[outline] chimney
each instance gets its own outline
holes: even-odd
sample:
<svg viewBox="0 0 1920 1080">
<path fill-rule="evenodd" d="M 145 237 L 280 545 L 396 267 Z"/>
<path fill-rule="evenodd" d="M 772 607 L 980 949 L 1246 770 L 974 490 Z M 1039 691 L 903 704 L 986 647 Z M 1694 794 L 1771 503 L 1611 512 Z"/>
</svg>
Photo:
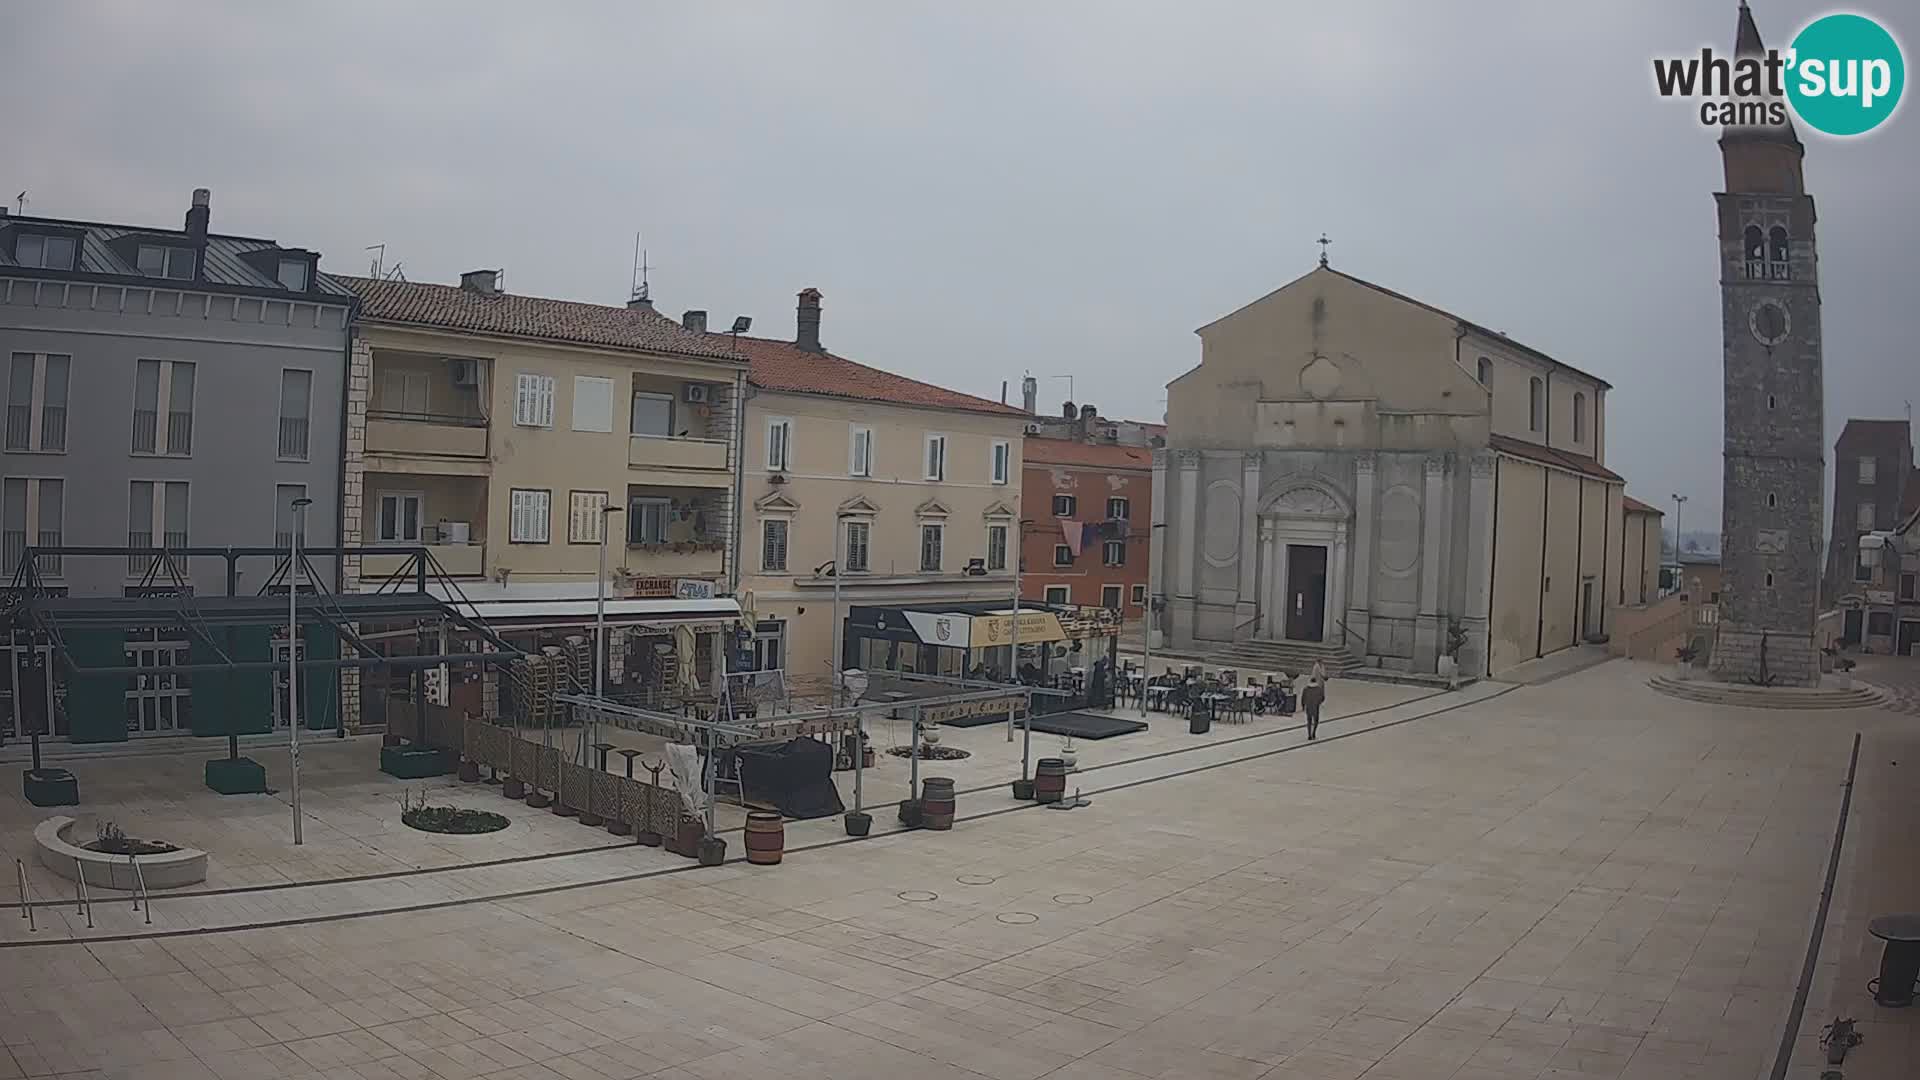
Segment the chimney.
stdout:
<svg viewBox="0 0 1920 1080">
<path fill-rule="evenodd" d="M 1037 380 L 1031 376 L 1023 377 L 1022 383 L 1023 405 L 1024 411 L 1030 415 L 1034 415 L 1037 410 Z"/>
<path fill-rule="evenodd" d="M 649 296 L 643 292 L 633 296 L 628 302 L 626 306 L 629 310 L 643 310 L 651 313 L 656 312 Z"/>
<path fill-rule="evenodd" d="M 690 332 L 703 334 L 707 332 L 707 311 L 703 309 L 692 309 L 684 312 L 681 320 L 683 328 Z"/>
<path fill-rule="evenodd" d="M 796 346 L 808 352 L 824 352 L 820 338 L 821 304 L 822 295 L 819 290 L 809 287 L 798 293 Z"/>
<path fill-rule="evenodd" d="M 186 215 L 184 228 L 190 238 L 198 244 L 204 244 L 208 233 L 210 216 L 210 191 L 206 188 L 197 188 L 192 191 L 190 207 Z"/>
<path fill-rule="evenodd" d="M 1062 410 L 1062 415 L 1063 419 L 1070 420 L 1076 419 L 1077 411 L 1073 402 L 1069 401 L 1063 403 Z"/>
<path fill-rule="evenodd" d="M 1099 414 L 1096 406 L 1091 404 L 1084 404 L 1080 407 L 1079 418 L 1083 421 L 1091 421 L 1097 419 Z"/>
<path fill-rule="evenodd" d="M 484 296 L 493 296 L 498 294 L 498 271 L 490 269 L 468 271 L 461 274 L 461 289 Z"/>
</svg>

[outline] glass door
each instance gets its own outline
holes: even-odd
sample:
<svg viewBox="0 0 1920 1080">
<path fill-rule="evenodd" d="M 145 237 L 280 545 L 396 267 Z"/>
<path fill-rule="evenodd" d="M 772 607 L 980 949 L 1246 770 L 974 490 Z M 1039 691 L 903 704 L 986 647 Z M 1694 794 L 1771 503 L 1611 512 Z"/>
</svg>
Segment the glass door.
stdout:
<svg viewBox="0 0 1920 1080">
<path fill-rule="evenodd" d="M 188 676 L 181 673 L 158 670 L 131 675 L 125 696 L 127 729 L 130 736 L 174 735 L 191 727 L 191 693 Z M 124 647 L 129 665 L 144 668 L 156 668 L 189 663 L 189 648 L 183 632 L 176 627 L 132 632 Z"/>
</svg>

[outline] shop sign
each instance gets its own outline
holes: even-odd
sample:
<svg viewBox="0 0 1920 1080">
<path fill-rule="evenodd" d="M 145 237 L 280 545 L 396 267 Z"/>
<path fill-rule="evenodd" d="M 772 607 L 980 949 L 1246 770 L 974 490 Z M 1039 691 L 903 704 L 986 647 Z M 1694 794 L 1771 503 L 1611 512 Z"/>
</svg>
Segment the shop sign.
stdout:
<svg viewBox="0 0 1920 1080">
<path fill-rule="evenodd" d="M 1893 590 L 1867 590 L 1864 595 L 1868 604 L 1891 605 L 1895 602 Z"/>
<path fill-rule="evenodd" d="M 1069 637 L 1057 615 L 1046 611 L 1030 612 L 1022 611 L 1020 617 L 1018 640 L 1023 644 L 1060 641 Z M 974 647 L 1000 646 L 1011 644 L 1013 639 L 1013 615 L 975 616 Z"/>
<path fill-rule="evenodd" d="M 712 580 L 696 579 L 678 579 L 675 583 L 675 597 L 684 600 L 706 600 L 715 598 L 715 584 Z"/>
<path fill-rule="evenodd" d="M 954 720 L 990 715 L 1002 715 L 1019 708 L 1024 695 L 1011 694 L 1002 697 L 986 698 L 937 706 L 926 707 L 921 714 L 922 723 L 942 723 Z"/>
<path fill-rule="evenodd" d="M 632 598 L 673 598 L 676 594 L 676 584 L 675 579 L 663 577 L 638 577 L 633 579 L 632 589 L 628 596 Z"/>
</svg>

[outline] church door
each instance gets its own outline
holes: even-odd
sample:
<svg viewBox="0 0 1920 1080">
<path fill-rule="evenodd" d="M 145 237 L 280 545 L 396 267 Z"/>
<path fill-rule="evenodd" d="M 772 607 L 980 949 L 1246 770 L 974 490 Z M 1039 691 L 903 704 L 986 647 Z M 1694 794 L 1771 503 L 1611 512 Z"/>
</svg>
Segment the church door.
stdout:
<svg viewBox="0 0 1920 1080">
<path fill-rule="evenodd" d="M 1284 636 L 1289 640 L 1318 642 L 1324 639 L 1327 575 L 1327 548 L 1319 545 L 1288 544 L 1287 549 L 1287 605 Z"/>
</svg>

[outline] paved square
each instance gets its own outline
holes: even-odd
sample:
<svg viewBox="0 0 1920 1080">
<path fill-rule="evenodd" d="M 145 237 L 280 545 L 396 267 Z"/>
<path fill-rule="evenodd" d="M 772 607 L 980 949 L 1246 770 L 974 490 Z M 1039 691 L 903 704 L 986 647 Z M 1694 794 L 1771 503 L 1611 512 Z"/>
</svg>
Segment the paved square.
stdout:
<svg viewBox="0 0 1920 1080">
<path fill-rule="evenodd" d="M 433 871 L 354 886 L 292 885 L 237 895 L 160 897 L 153 927 L 181 936 L 13 947 L 28 935 L 11 910 L 0 919 L 0 1077 L 62 1075 L 237 1080 L 276 1078 L 838 1078 L 1137 1080 L 1142 1077 L 1417 1078 L 1757 1077 L 1779 1043 L 1820 893 L 1854 730 L 1915 724 L 1895 713 L 1802 715 L 1691 705 L 1646 690 L 1647 666 L 1615 662 L 1538 687 L 1484 685 L 1453 695 L 1336 683 L 1357 718 L 1331 721 L 1311 747 L 1278 718 L 1216 732 L 1203 746 L 1165 717 L 1146 735 L 1096 744 L 1079 778 L 1093 805 L 1069 812 L 1019 808 L 1000 788 L 963 795 L 956 829 L 837 844 L 837 821 L 791 824 L 783 866 L 701 869 L 653 850 L 625 847 L 506 866 Z M 68 911 L 42 910 L 42 940 L 85 934 Z M 146 928 L 115 904 L 95 933 L 140 935 Z M 1008 752 L 998 728 L 967 731 L 983 758 Z M 1185 751 L 1140 762 L 1118 760 L 1160 749 Z"/>
</svg>

